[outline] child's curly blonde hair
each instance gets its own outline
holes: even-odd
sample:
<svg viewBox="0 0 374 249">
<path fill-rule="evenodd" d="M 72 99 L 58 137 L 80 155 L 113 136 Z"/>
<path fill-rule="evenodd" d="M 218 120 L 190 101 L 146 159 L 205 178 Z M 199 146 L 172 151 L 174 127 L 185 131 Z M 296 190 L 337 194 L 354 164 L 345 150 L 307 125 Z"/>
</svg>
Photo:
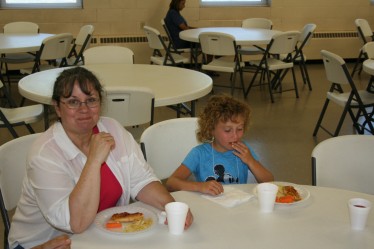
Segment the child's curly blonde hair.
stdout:
<svg viewBox="0 0 374 249">
<path fill-rule="evenodd" d="M 230 121 L 236 122 L 238 117 L 242 117 L 244 121 L 244 128 L 245 132 L 248 129 L 250 113 L 250 109 L 247 103 L 242 102 L 230 96 L 222 95 L 215 95 L 210 98 L 206 106 L 202 112 L 199 116 L 198 122 L 199 128 L 197 134 L 197 139 L 201 142 L 205 142 L 212 141 L 213 137 L 212 133 L 216 126 L 219 121 L 225 122 Z"/>
</svg>

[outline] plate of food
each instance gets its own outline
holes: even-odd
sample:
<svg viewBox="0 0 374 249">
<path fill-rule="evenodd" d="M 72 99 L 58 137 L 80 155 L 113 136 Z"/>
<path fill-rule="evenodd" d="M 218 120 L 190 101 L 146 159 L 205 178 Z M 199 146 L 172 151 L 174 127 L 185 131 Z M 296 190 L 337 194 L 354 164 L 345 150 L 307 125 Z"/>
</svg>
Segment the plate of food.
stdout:
<svg viewBox="0 0 374 249">
<path fill-rule="evenodd" d="M 155 213 L 145 208 L 134 206 L 121 206 L 119 207 L 115 207 L 104 210 L 97 214 L 95 219 L 95 223 L 96 227 L 102 231 L 113 234 L 122 235 L 135 235 L 147 232 L 154 228 L 157 223 L 157 217 Z"/>
<path fill-rule="evenodd" d="M 275 204 L 281 206 L 286 206 L 291 205 L 300 204 L 306 201 L 310 196 L 310 192 L 304 188 L 296 184 L 285 182 L 271 182 L 274 184 L 278 186 L 278 190 Z M 257 188 L 254 188 L 254 193 L 257 197 Z"/>
</svg>

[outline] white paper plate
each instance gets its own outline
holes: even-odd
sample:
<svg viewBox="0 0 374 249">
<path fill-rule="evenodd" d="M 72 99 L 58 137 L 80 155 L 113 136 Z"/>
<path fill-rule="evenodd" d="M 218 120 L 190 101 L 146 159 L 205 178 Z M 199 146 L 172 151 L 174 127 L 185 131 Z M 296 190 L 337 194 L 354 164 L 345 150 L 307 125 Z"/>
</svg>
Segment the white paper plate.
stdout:
<svg viewBox="0 0 374 249">
<path fill-rule="evenodd" d="M 298 192 L 302 200 L 291 203 L 281 203 L 275 202 L 275 205 L 280 206 L 288 206 L 297 205 L 303 203 L 307 200 L 308 200 L 310 196 L 310 192 L 306 189 L 296 184 L 287 182 L 270 182 L 279 186 L 293 186 Z M 257 198 L 257 186 L 253 191 L 254 194 Z"/>
<path fill-rule="evenodd" d="M 119 235 L 130 236 L 141 234 L 145 233 L 153 229 L 157 223 L 157 218 L 156 214 L 152 211 L 145 208 L 134 206 L 122 206 L 118 207 L 115 207 L 104 210 L 97 214 L 96 218 L 95 219 L 95 224 L 98 229 L 107 233 Z M 124 232 L 124 229 L 127 223 L 123 223 L 123 231 L 117 230 L 110 230 L 106 228 L 106 224 L 113 214 L 118 213 L 122 213 L 120 212 L 124 212 L 133 213 L 140 212 L 144 214 L 144 219 L 148 219 L 151 218 L 153 222 L 151 226 L 143 230 L 135 232 Z"/>
</svg>

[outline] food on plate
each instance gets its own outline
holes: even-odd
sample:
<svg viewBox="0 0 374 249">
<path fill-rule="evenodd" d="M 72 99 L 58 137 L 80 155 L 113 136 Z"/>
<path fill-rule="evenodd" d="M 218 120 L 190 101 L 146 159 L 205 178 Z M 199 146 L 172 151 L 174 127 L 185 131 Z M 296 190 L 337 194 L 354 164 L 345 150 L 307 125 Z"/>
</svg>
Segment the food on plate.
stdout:
<svg viewBox="0 0 374 249">
<path fill-rule="evenodd" d="M 109 220 L 106 224 L 106 228 L 109 229 L 113 229 L 122 228 L 122 223 L 118 222 L 114 222 Z"/>
<path fill-rule="evenodd" d="M 110 221 L 119 222 L 133 222 L 135 221 L 142 220 L 144 216 L 143 213 L 138 212 L 134 213 L 123 212 L 121 213 L 116 213 L 111 216 Z"/>
<path fill-rule="evenodd" d="M 300 195 L 294 186 L 282 186 L 278 185 L 278 191 L 276 199 L 277 204 L 278 203 L 291 203 L 299 201 L 303 198 L 300 197 Z"/>
<path fill-rule="evenodd" d="M 150 218 L 146 218 L 148 219 L 143 219 L 132 222 L 134 223 L 129 224 L 126 226 L 124 231 L 127 232 L 136 232 L 144 230 L 148 228 L 153 224 L 153 220 Z"/>
</svg>

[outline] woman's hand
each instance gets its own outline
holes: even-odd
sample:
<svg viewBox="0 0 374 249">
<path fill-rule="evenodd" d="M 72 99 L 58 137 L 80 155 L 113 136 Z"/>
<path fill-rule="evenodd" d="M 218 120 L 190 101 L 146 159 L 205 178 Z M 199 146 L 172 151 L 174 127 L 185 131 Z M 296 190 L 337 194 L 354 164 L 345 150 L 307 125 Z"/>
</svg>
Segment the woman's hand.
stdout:
<svg viewBox="0 0 374 249">
<path fill-rule="evenodd" d="M 71 247 L 71 241 L 67 235 L 63 235 L 56 237 L 46 242 L 41 245 L 33 247 L 32 249 L 70 249 Z"/>
<path fill-rule="evenodd" d="M 224 192 L 224 190 L 222 184 L 214 180 L 212 180 L 205 182 L 201 182 L 200 184 L 200 188 L 199 192 L 206 194 L 213 195 L 218 195 Z"/>
<path fill-rule="evenodd" d="M 92 160 L 90 161 L 95 161 L 99 163 L 101 165 L 107 158 L 111 150 L 114 149 L 115 145 L 115 141 L 113 137 L 110 133 L 102 132 L 95 134 L 92 135 L 90 143 L 89 153 L 88 157 Z"/>
</svg>

